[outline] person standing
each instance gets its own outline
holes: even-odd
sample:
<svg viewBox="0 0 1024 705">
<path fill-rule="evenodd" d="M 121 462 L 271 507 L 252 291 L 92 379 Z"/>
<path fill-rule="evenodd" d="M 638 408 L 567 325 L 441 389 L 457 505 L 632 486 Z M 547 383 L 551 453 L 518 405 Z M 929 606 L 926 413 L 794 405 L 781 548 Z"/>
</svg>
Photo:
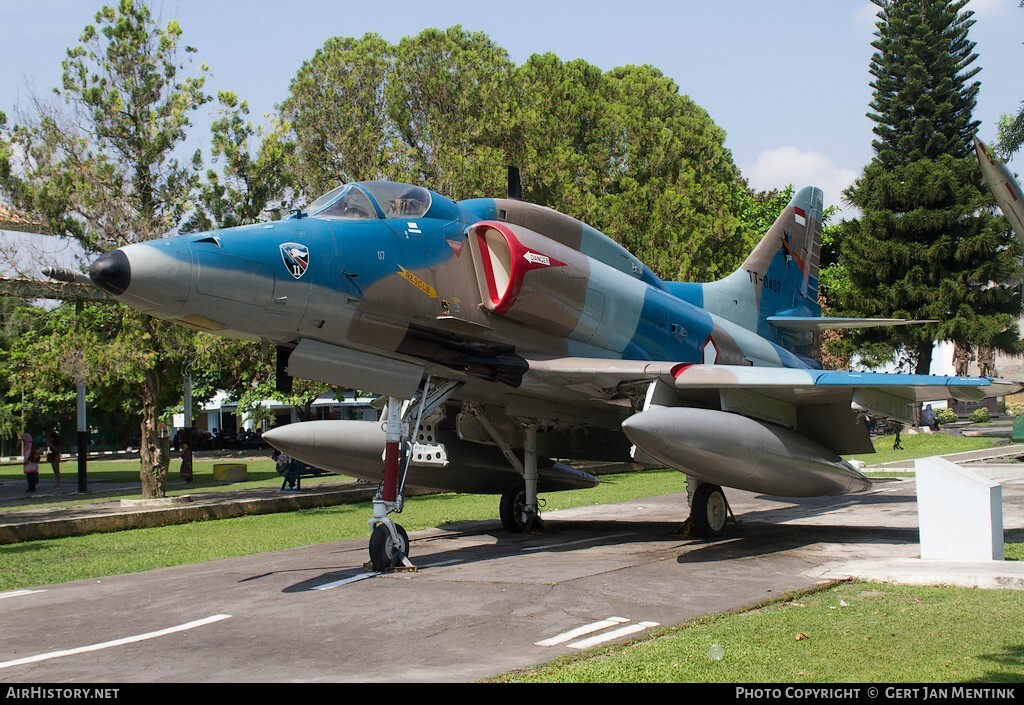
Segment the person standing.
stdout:
<svg viewBox="0 0 1024 705">
<path fill-rule="evenodd" d="M 60 466 L 62 450 L 61 440 L 58 432 L 54 429 L 50 436 L 48 444 L 47 460 L 50 464 L 54 475 L 54 489 L 59 491 L 61 487 L 60 472 Z"/>
<path fill-rule="evenodd" d="M 193 478 L 193 454 L 188 439 L 181 444 L 181 465 L 180 474 L 185 483 L 191 483 Z"/>
<path fill-rule="evenodd" d="M 22 445 L 23 471 L 26 477 L 28 485 L 27 492 L 35 492 L 38 481 L 39 460 L 40 456 L 38 448 L 35 444 L 31 433 L 25 431 L 22 435 Z"/>
</svg>

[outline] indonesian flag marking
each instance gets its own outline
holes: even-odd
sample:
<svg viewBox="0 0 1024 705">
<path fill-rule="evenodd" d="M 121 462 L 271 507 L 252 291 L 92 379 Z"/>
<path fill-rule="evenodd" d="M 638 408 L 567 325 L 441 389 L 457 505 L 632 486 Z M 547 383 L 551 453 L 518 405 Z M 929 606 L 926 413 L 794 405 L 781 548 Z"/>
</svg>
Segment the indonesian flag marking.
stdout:
<svg viewBox="0 0 1024 705">
<path fill-rule="evenodd" d="M 799 207 L 794 207 L 794 214 L 797 225 L 806 226 L 806 212 Z"/>
</svg>

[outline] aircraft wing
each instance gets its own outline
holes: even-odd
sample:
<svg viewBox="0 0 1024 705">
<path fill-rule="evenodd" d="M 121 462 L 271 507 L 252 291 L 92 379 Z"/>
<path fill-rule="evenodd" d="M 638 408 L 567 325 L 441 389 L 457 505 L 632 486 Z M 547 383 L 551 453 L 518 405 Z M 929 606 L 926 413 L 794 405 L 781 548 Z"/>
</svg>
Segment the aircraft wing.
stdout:
<svg viewBox="0 0 1024 705">
<path fill-rule="evenodd" d="M 887 319 L 879 318 L 859 318 L 784 316 L 770 316 L 765 319 L 775 327 L 796 330 L 807 330 L 818 331 L 875 327 L 888 327 L 912 325 L 938 322 L 934 320 Z"/>
<path fill-rule="evenodd" d="M 1020 382 L 967 377 L 879 373 L 723 365 L 688 364 L 583 358 L 557 358 L 540 360 L 528 360 L 529 370 L 523 377 L 524 387 L 553 385 L 582 394 L 590 390 L 593 399 L 609 398 L 615 390 L 659 380 L 674 391 L 681 402 L 686 403 L 715 392 L 737 399 L 741 395 L 760 397 L 796 407 L 853 404 L 860 410 L 909 421 L 914 418 L 907 406 L 930 401 L 953 399 L 972 401 L 1014 393 L 1022 389 Z"/>
</svg>

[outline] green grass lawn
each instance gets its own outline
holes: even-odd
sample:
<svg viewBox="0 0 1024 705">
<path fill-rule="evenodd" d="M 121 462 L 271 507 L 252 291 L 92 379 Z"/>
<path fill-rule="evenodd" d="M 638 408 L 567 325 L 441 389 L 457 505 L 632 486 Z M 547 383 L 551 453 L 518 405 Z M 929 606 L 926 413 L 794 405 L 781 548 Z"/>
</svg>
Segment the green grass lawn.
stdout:
<svg viewBox="0 0 1024 705">
<path fill-rule="evenodd" d="M 875 465 L 889 462 L 991 448 L 995 445 L 995 439 L 982 437 L 969 437 L 939 433 L 927 433 L 907 434 L 903 433 L 901 437 L 902 450 L 893 450 L 894 435 L 881 436 L 873 439 L 875 453 L 843 456 L 847 460 L 855 458 L 871 465 Z"/>
<path fill-rule="evenodd" d="M 500 682 L 743 682 L 846 683 L 869 682 L 1020 682 L 1024 677 L 1024 649 L 1020 636 L 1024 628 L 1024 591 L 897 586 L 888 584 L 850 582 L 765 605 L 747 612 L 701 618 L 683 625 L 664 628 L 627 645 L 608 646 L 493 679 Z"/>
</svg>

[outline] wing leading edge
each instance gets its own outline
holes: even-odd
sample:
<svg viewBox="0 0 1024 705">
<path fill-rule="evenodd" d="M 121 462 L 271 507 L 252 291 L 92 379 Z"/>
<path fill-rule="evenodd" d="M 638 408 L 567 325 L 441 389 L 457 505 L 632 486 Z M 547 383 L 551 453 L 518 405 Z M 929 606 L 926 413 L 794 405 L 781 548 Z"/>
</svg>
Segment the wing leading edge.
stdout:
<svg viewBox="0 0 1024 705">
<path fill-rule="evenodd" d="M 535 394 L 546 396 L 545 391 L 564 399 L 567 392 L 596 401 L 608 401 L 659 381 L 658 406 L 700 406 L 725 410 L 794 428 L 796 416 L 811 407 L 830 408 L 835 412 L 874 414 L 912 424 L 917 422 L 917 404 L 952 399 L 971 401 L 1014 393 L 1023 387 L 1019 382 L 970 377 L 900 374 L 726 365 L 689 364 L 565 357 L 527 360 L 529 370 L 523 375 L 524 388 Z"/>
<path fill-rule="evenodd" d="M 987 397 L 1009 395 L 1023 388 L 1020 383 L 1007 380 L 954 376 L 901 374 L 727 365 L 715 365 L 565 357 L 561 358 L 527 360 L 528 370 L 525 376 L 530 382 L 579 385 L 592 384 L 595 388 L 660 380 L 680 390 L 725 388 L 770 390 L 781 395 L 791 395 L 796 401 L 802 392 L 816 389 L 876 389 L 918 403 L 952 398 L 967 401 L 976 401 Z"/>
</svg>

